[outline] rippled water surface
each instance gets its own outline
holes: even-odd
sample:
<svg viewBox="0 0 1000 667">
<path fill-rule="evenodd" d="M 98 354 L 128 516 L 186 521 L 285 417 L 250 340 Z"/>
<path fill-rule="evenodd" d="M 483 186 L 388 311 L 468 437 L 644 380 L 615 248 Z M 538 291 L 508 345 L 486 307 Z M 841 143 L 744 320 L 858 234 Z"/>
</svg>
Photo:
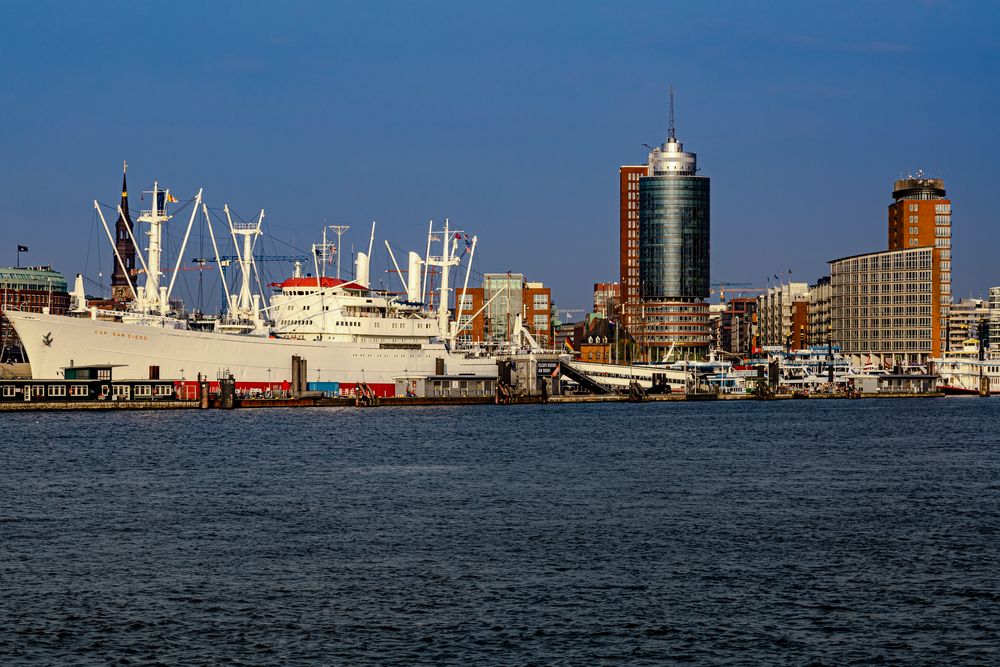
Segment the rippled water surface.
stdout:
<svg viewBox="0 0 1000 667">
<path fill-rule="evenodd" d="M 997 398 L 435 408 L 319 409 L 219 412 L 1 414 L 0 425 L 0 663 L 163 664 L 661 664 L 665 662 L 835 664 L 874 662 L 996 664 L 1000 660 L 1000 402 Z"/>
</svg>

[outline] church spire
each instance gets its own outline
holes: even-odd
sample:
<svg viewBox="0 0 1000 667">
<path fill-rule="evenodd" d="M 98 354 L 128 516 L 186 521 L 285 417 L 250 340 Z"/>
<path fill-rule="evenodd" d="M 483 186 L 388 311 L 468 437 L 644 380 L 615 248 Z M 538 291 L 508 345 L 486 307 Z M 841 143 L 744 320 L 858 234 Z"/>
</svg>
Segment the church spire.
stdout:
<svg viewBox="0 0 1000 667">
<path fill-rule="evenodd" d="M 128 200 L 126 173 L 127 173 L 127 162 L 123 161 L 123 179 L 122 183 L 121 204 L 123 212 L 127 214 L 128 208 L 127 204 Z"/>
<path fill-rule="evenodd" d="M 126 274 L 134 281 L 135 277 L 135 248 L 132 238 L 132 232 L 134 225 L 129 212 L 126 174 L 127 170 L 127 163 L 123 161 L 123 175 L 120 205 L 121 212 L 116 221 L 116 247 L 122 262 L 125 266 L 124 272 L 116 259 L 113 265 L 111 287 L 112 285 L 112 298 L 119 302 L 125 302 L 133 299 Z"/>
</svg>

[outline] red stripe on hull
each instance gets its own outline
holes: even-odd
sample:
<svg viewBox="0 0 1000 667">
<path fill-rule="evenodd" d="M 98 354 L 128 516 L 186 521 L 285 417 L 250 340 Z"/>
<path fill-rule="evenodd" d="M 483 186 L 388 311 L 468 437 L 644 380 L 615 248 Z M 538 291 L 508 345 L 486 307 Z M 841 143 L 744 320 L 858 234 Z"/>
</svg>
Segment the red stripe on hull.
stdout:
<svg viewBox="0 0 1000 667">
<path fill-rule="evenodd" d="M 275 395 L 280 395 L 280 392 L 289 390 L 288 382 L 236 382 L 237 393 L 244 392 L 256 392 L 265 393 L 269 390 Z M 395 393 L 395 385 L 387 383 L 372 383 L 367 384 L 379 398 L 393 397 Z M 183 381 L 176 381 L 175 385 L 182 395 L 196 396 L 198 389 L 198 381 L 181 380 Z M 355 396 L 357 383 L 339 383 L 340 396 Z M 219 393 L 219 381 L 209 381 L 209 393 Z"/>
</svg>

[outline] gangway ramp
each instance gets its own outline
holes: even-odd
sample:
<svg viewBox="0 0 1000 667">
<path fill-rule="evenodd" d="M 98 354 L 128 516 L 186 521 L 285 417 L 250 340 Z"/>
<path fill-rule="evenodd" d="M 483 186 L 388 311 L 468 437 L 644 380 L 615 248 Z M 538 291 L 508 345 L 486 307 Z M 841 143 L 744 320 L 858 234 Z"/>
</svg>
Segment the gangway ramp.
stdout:
<svg viewBox="0 0 1000 667">
<path fill-rule="evenodd" d="M 560 364 L 560 374 L 574 381 L 582 387 L 592 393 L 605 395 L 614 393 L 612 388 L 600 382 L 591 376 L 576 367 L 570 362 L 563 360 Z"/>
</svg>

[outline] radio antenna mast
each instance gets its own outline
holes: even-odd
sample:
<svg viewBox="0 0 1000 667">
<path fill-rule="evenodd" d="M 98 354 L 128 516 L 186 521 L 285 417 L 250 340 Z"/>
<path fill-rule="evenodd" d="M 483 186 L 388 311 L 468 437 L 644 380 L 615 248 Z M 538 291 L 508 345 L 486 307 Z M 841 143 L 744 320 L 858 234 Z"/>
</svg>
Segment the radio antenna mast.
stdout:
<svg viewBox="0 0 1000 667">
<path fill-rule="evenodd" d="M 674 92 L 672 84 L 669 88 L 669 117 L 668 140 L 675 140 L 675 126 L 674 103 Z"/>
<path fill-rule="evenodd" d="M 337 279 L 340 279 L 341 253 L 341 238 L 344 232 L 350 229 L 350 226 L 344 225 L 329 225 L 327 226 L 337 234 L 337 245 L 335 251 L 337 260 L 336 275 Z"/>
</svg>

